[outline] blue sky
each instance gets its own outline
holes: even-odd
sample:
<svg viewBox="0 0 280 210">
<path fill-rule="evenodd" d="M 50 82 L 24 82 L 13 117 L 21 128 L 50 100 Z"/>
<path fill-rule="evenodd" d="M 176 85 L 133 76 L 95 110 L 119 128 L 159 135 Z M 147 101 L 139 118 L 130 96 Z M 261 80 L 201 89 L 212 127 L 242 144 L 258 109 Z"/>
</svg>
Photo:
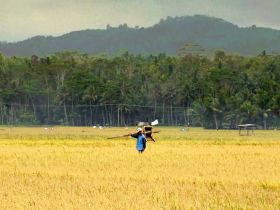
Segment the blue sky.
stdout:
<svg viewBox="0 0 280 210">
<path fill-rule="evenodd" d="M 146 27 L 151 26 L 156 23 L 162 18 L 169 16 L 179 16 L 199 14 L 212 16 L 224 19 L 240 26 L 249 26 L 255 24 L 258 26 L 280 29 L 280 0 L 270 0 L 266 1 L 262 0 L 0 0 L 0 41 L 19 41 L 37 35 L 49 35 L 58 36 L 71 31 L 87 29 L 105 28 L 107 24 L 114 26 L 121 24 L 126 23 L 130 26 L 142 26 Z"/>
</svg>

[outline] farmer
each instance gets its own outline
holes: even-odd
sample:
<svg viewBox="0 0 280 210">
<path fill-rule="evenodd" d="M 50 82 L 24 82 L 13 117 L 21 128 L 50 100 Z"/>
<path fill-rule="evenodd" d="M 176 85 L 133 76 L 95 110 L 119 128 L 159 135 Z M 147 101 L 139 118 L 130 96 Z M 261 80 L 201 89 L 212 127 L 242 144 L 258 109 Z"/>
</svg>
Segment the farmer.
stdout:
<svg viewBox="0 0 280 210">
<path fill-rule="evenodd" d="M 146 146 L 146 137 L 144 136 L 142 128 L 137 128 L 137 133 L 133 134 L 131 134 L 131 137 L 137 138 L 136 149 L 137 149 L 139 153 L 141 153 L 145 150 Z"/>
</svg>

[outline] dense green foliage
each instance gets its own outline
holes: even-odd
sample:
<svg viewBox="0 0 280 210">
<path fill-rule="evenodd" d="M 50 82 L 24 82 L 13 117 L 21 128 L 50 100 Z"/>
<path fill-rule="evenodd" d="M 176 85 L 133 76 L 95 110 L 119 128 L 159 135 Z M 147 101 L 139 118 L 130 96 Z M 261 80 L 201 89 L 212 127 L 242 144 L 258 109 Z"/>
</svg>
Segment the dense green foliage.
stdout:
<svg viewBox="0 0 280 210">
<path fill-rule="evenodd" d="M 235 128 L 236 124 L 243 123 L 256 123 L 264 127 L 278 127 L 280 122 L 280 56 L 268 56 L 264 55 L 256 57 L 230 56 L 221 51 L 217 51 L 213 60 L 203 56 L 191 55 L 172 57 L 163 54 L 147 56 L 137 56 L 127 53 L 115 57 L 103 56 L 93 56 L 71 52 L 58 53 L 48 57 L 41 57 L 33 56 L 29 58 L 6 57 L 0 54 L 0 123 L 5 124 L 23 123 L 34 124 L 57 124 L 90 125 L 94 123 L 116 125 L 123 125 L 142 120 L 152 120 L 158 118 L 163 125 L 186 124 L 199 125 L 209 128 Z"/>
<path fill-rule="evenodd" d="M 57 37 L 51 37 L 37 36 L 27 40 L 15 43 L 0 43 L 0 52 L 8 56 L 46 55 L 65 50 L 74 50 L 83 53 L 101 53 L 114 54 L 124 49 L 134 54 L 148 55 L 152 54 L 165 53 L 169 55 L 177 55 L 185 51 L 194 53 L 197 52 L 207 55 L 213 55 L 216 50 L 223 50 L 228 53 L 235 53 L 241 55 L 250 55 L 255 56 L 265 49 L 268 54 L 280 53 L 280 31 L 267 28 L 263 28 L 255 26 L 242 28 L 225 21 L 221 19 L 198 15 L 193 16 L 177 17 L 173 18 L 169 17 L 163 20 L 151 27 L 143 28 L 137 26 L 133 28 L 129 27 L 125 24 L 115 27 L 107 26 L 107 29 L 101 30 L 88 30 L 73 32 Z"/>
</svg>

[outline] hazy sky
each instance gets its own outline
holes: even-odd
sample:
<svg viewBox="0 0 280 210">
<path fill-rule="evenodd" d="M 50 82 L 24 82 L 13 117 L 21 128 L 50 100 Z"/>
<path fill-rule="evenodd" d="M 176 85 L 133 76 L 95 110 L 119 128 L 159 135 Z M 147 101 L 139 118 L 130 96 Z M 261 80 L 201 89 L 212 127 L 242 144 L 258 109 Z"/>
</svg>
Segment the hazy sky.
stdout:
<svg viewBox="0 0 280 210">
<path fill-rule="evenodd" d="M 200 14 L 218 17 L 226 20 L 241 26 L 249 26 L 255 23 L 257 26 L 270 27 L 280 29 L 280 0 L 0 0 L 0 41 L 15 41 L 22 40 L 37 35 L 50 35 L 57 36 L 72 31 L 86 29 L 105 28 L 108 23 L 112 26 L 117 26 L 126 22 L 130 26 L 150 26 L 158 22 L 160 18 L 164 18 L 167 16 L 178 16 Z"/>
</svg>

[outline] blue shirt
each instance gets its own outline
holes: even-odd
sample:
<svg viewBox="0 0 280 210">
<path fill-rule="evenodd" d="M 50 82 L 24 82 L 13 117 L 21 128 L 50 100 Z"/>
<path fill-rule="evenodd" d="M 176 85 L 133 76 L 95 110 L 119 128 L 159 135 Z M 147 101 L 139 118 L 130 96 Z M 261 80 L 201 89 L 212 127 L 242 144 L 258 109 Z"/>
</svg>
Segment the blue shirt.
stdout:
<svg viewBox="0 0 280 210">
<path fill-rule="evenodd" d="M 140 135 L 138 135 L 137 140 L 136 149 L 139 151 L 144 151 L 146 147 L 146 139 L 144 135 L 142 134 Z"/>
</svg>

